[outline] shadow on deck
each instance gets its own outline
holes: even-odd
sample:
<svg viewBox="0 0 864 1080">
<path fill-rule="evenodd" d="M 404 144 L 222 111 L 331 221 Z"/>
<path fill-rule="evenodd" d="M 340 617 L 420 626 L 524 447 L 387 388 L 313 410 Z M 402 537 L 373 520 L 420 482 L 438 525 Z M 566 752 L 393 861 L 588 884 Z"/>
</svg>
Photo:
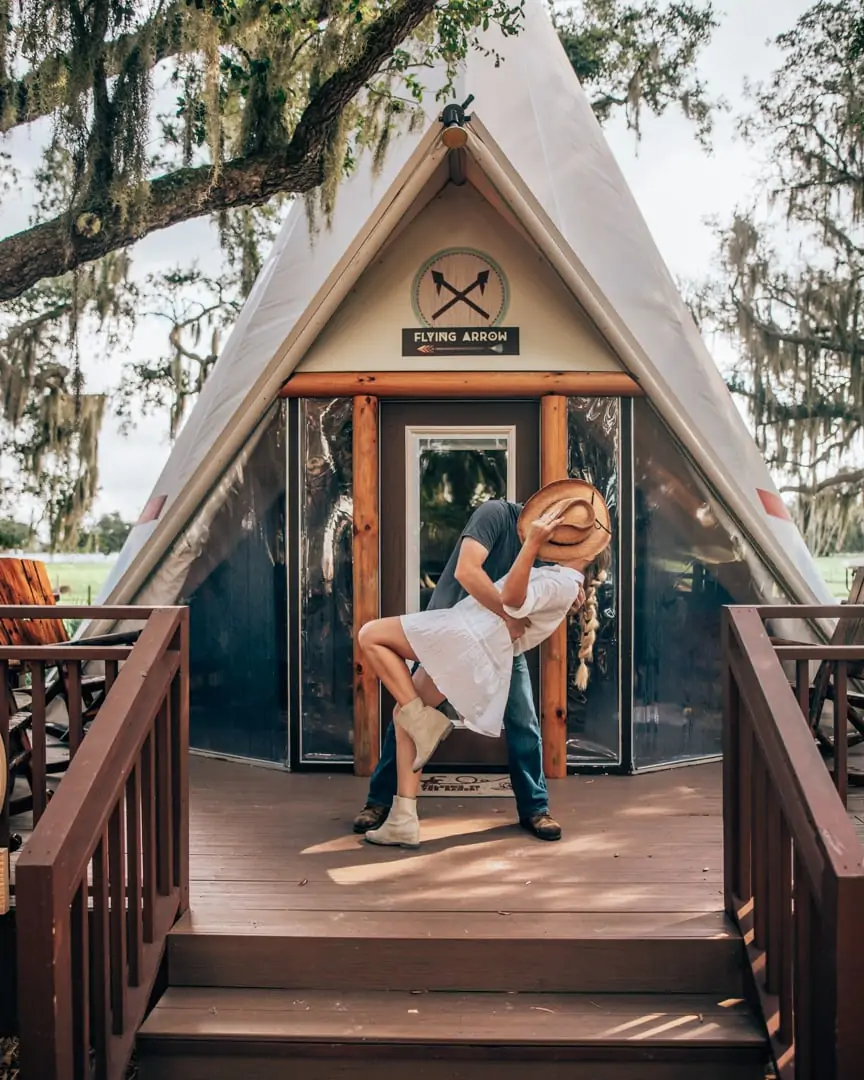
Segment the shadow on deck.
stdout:
<svg viewBox="0 0 864 1080">
<path fill-rule="evenodd" d="M 376 848 L 351 833 L 351 821 L 365 800 L 367 781 L 345 775 L 291 774 L 195 757 L 191 763 L 190 901 L 197 919 L 244 920 L 248 911 L 389 912 L 459 911 L 557 914 L 582 913 L 605 925 L 610 917 L 635 920 L 642 929 L 686 923 L 698 915 L 715 914 L 719 925 L 722 908 L 722 821 L 720 765 L 709 765 L 632 777 L 576 776 L 549 784 L 552 810 L 563 826 L 564 838 L 558 843 L 542 843 L 517 827 L 513 798 L 423 797 L 420 801 L 423 845 L 416 853 Z"/>
</svg>

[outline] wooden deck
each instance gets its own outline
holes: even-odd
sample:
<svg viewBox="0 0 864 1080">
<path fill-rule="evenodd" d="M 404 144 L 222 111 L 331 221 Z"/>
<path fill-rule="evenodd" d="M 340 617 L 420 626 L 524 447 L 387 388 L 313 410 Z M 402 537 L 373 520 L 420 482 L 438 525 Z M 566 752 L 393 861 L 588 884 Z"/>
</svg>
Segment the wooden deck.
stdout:
<svg viewBox="0 0 864 1080">
<path fill-rule="evenodd" d="M 138 1037 L 141 1080 L 214 1080 L 238 1076 L 262 1080 L 287 1063 L 304 1080 L 395 1075 L 407 1066 L 431 1080 L 503 1075 L 606 1080 L 682 1080 L 696 1074 L 714 1080 L 760 1080 L 764 1058 L 764 1033 L 743 999 L 741 938 L 723 915 L 721 768 L 717 763 L 629 777 L 578 776 L 550 783 L 551 808 L 565 830 L 562 842 L 542 843 L 517 827 L 513 798 L 421 798 L 422 847 L 413 852 L 373 847 L 351 832 L 352 818 L 365 800 L 367 781 L 342 774 L 294 774 L 194 756 L 191 761 L 190 909 L 168 938 L 168 988 Z"/>
<path fill-rule="evenodd" d="M 420 798 L 423 845 L 417 853 L 375 848 L 350 832 L 352 819 L 365 800 L 368 781 L 342 774 L 311 773 L 297 774 L 193 756 L 190 765 L 191 799 L 191 903 L 203 922 L 217 910 L 220 920 L 244 921 L 244 911 L 450 911 L 559 913 L 578 912 L 604 926 L 632 917 L 646 932 L 722 910 L 722 833 L 721 766 L 712 764 L 632 776 L 575 776 L 549 783 L 552 811 L 562 824 L 565 837 L 556 844 L 541 843 L 517 827 L 513 798 Z M 849 815 L 864 844 L 864 788 L 849 788 Z M 28 816 L 12 820 L 13 832 L 28 833 Z"/>
<path fill-rule="evenodd" d="M 367 781 L 344 775 L 290 774 L 196 757 L 191 762 L 191 905 L 197 919 L 236 923 L 267 912 L 303 911 L 326 912 L 487 912 L 502 920 L 509 913 L 580 913 L 600 927 L 631 918 L 644 930 L 693 921 L 696 916 L 722 911 L 722 835 L 720 765 L 709 765 L 631 777 L 573 777 L 550 784 L 551 805 L 565 832 L 562 841 L 549 844 L 537 840 L 515 825 L 515 802 L 508 798 L 420 798 L 423 846 L 415 852 L 376 848 L 351 833 L 351 820 L 365 800 Z"/>
<path fill-rule="evenodd" d="M 670 1080 L 699 1075 L 709 1080 L 761 1080 L 765 1036 L 742 997 L 742 944 L 722 913 L 720 769 L 715 765 L 635 777 L 575 777 L 551 784 L 552 809 L 564 827 L 564 840 L 545 844 L 517 827 L 513 798 L 421 798 L 422 847 L 411 852 L 373 847 L 351 832 L 352 818 L 364 802 L 368 782 L 345 775 L 296 775 L 198 758 L 192 760 L 191 908 L 168 937 L 168 989 L 138 1035 L 141 1080 L 260 1080 L 289 1070 L 303 1080 L 414 1074 L 432 1080 L 531 1075 L 557 1080 Z"/>
</svg>

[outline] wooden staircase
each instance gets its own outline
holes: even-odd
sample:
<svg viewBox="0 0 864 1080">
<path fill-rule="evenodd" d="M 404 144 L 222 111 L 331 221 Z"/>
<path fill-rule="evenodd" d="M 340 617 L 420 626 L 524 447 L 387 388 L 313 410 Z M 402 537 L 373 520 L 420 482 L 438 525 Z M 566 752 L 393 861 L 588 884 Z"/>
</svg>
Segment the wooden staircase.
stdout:
<svg viewBox="0 0 864 1080">
<path fill-rule="evenodd" d="M 269 1080 L 289 1075 L 297 1080 L 405 1080 L 524 1080 L 761 1080 L 765 1073 L 766 1037 L 743 997 L 744 944 L 721 914 L 575 914 L 331 911 L 214 912 L 184 915 L 168 940 L 168 988 L 138 1034 L 140 1080 Z"/>
</svg>

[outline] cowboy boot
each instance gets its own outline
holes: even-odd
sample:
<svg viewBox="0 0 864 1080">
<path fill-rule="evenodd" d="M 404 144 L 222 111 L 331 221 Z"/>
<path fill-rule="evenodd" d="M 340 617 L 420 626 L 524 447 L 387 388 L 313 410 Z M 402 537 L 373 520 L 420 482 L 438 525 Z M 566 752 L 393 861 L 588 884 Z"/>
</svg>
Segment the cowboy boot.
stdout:
<svg viewBox="0 0 864 1080">
<path fill-rule="evenodd" d="M 409 849 L 417 849 L 420 843 L 420 833 L 416 799 L 412 799 L 395 796 L 392 807 L 386 820 L 379 828 L 370 830 L 365 833 L 365 840 L 373 844 L 385 846 L 396 846 Z"/>
<path fill-rule="evenodd" d="M 394 720 L 415 742 L 416 756 L 412 768 L 415 773 L 421 771 L 440 743 L 453 729 L 452 721 L 436 708 L 424 705 L 419 697 L 414 699 L 395 713 Z"/>
</svg>

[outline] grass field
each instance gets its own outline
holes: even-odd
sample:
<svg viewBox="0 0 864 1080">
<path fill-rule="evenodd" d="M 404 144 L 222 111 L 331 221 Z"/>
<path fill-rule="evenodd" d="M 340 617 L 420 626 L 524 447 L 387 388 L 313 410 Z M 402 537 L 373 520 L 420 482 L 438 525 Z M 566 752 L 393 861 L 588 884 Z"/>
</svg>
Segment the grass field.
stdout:
<svg viewBox="0 0 864 1080">
<path fill-rule="evenodd" d="M 61 601 L 68 603 L 87 603 L 89 596 L 94 602 L 111 568 L 111 564 L 104 562 L 87 563 L 83 562 L 69 563 L 48 563 L 48 572 L 54 588 L 63 590 Z M 854 567 L 864 563 L 864 553 L 831 556 L 818 559 L 817 563 L 827 583 L 837 598 L 846 598 Z"/>
<path fill-rule="evenodd" d="M 864 565 L 864 553 L 854 553 L 852 554 L 840 554 L 817 559 L 817 564 L 826 582 L 837 599 L 847 599 L 855 568 L 860 565 Z"/>
<path fill-rule="evenodd" d="M 104 561 L 90 563 L 86 562 L 63 563 L 55 562 L 47 563 L 47 569 L 53 588 L 61 591 L 61 602 L 69 604 L 84 604 L 95 601 L 104 582 L 111 570 L 113 564 Z"/>
</svg>

